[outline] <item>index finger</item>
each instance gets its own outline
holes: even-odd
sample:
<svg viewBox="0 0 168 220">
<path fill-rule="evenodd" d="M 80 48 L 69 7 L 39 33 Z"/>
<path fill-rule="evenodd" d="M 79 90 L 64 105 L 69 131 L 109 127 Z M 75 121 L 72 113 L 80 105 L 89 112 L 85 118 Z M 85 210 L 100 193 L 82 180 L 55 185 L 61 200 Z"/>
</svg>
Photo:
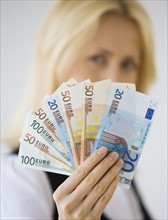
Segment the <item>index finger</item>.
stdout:
<svg viewBox="0 0 168 220">
<path fill-rule="evenodd" d="M 61 186 L 61 188 L 63 188 L 64 193 L 67 194 L 71 193 L 81 182 L 95 166 L 106 156 L 107 152 L 107 148 L 105 147 L 101 147 L 96 151 L 86 160 L 74 171 L 71 175 Z"/>
</svg>

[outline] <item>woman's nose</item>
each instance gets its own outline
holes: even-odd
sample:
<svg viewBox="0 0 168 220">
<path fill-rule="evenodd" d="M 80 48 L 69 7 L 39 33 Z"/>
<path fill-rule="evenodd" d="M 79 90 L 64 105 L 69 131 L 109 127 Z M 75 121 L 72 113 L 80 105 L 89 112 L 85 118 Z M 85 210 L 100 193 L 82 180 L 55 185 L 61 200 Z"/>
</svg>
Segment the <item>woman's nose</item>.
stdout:
<svg viewBox="0 0 168 220">
<path fill-rule="evenodd" d="M 109 79 L 111 79 L 113 83 L 114 82 L 119 82 L 121 80 L 120 77 L 120 70 L 118 66 L 116 65 L 112 65 L 108 66 L 104 71 L 104 75 L 103 73 L 104 77 L 104 78 Z"/>
</svg>

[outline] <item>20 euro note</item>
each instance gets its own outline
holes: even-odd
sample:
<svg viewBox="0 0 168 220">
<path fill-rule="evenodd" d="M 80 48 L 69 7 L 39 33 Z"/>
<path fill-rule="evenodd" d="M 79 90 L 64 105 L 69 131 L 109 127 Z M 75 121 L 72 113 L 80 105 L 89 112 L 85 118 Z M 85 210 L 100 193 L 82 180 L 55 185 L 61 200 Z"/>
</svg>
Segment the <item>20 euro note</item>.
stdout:
<svg viewBox="0 0 168 220">
<path fill-rule="evenodd" d="M 82 126 L 82 89 L 84 84 L 90 82 L 90 80 L 86 80 L 82 82 L 81 82 L 74 86 L 65 88 L 59 93 L 59 98 L 62 106 L 64 117 L 65 122 L 70 142 L 74 159 L 74 161 L 76 168 L 80 163 L 80 155 Z"/>
<path fill-rule="evenodd" d="M 125 90 L 121 87 L 116 85 L 112 87 L 110 103 L 105 112 L 101 127 L 100 128 L 96 140 L 94 144 L 94 150 L 95 150 L 102 146 L 106 146 L 110 152 L 113 151 L 117 151 L 121 159 L 123 159 L 124 163 L 123 167 L 120 172 L 120 181 L 119 185 L 127 189 L 129 189 L 138 162 L 152 123 L 155 111 L 158 105 L 158 100 L 149 96 L 136 92 L 129 90 Z"/>
<path fill-rule="evenodd" d="M 62 142 L 65 149 L 71 162 L 72 163 L 74 167 L 74 162 L 72 152 L 68 135 L 66 125 L 64 119 L 63 112 L 59 97 L 59 92 L 63 90 L 65 88 L 71 87 L 77 84 L 76 80 L 74 80 L 73 78 L 65 82 L 52 94 L 45 97 L 42 102 L 42 106 L 45 111 L 48 114 L 55 126 L 60 140 Z"/>
<path fill-rule="evenodd" d="M 109 80 L 105 80 L 93 83 L 85 84 L 83 88 L 82 111 L 82 123 L 83 125 L 82 130 L 81 151 L 81 161 L 83 161 L 88 157 L 90 156 L 93 146 L 95 140 L 99 129 L 101 125 L 103 116 L 106 108 L 108 104 L 111 88 L 113 84 L 122 86 L 123 88 L 135 90 L 135 84 L 129 83 L 112 83 L 110 79 Z"/>
<path fill-rule="evenodd" d="M 55 156 L 60 160 L 67 164 L 68 166 L 72 168 L 72 166 L 66 153 L 65 153 L 61 150 L 62 146 L 62 145 L 59 141 L 52 133 L 48 128 L 43 125 L 38 117 L 34 115 L 33 116 L 31 111 L 29 114 L 29 119 L 27 123 L 27 125 L 25 129 L 24 135 L 25 137 L 25 133 L 27 134 L 31 134 L 35 137 L 37 137 L 42 140 L 41 143 L 45 143 L 43 142 L 45 141 L 49 147 L 48 148 L 48 154 Z"/>
<path fill-rule="evenodd" d="M 20 145 L 18 157 L 19 162 L 24 166 L 30 168 L 32 168 L 45 171 L 58 173 L 68 175 L 72 172 L 72 169 L 68 166 L 62 161 L 58 158 L 56 156 L 50 155 L 49 146 L 46 142 L 38 137 L 38 138 L 35 136 L 30 132 L 27 133 L 27 126 L 29 117 L 28 116 L 23 130 L 23 132 L 20 141 Z"/>
</svg>

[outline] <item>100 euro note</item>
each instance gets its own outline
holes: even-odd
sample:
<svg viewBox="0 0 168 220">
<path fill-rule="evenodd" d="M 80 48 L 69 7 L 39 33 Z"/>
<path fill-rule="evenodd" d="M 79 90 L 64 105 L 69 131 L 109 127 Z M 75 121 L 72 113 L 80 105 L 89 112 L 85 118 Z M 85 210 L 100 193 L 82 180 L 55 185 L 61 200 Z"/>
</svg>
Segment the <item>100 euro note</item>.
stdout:
<svg viewBox="0 0 168 220">
<path fill-rule="evenodd" d="M 105 80 L 97 82 L 86 84 L 83 89 L 82 102 L 82 126 L 83 124 L 82 130 L 81 151 L 81 161 L 83 161 L 89 157 L 91 153 L 93 146 L 95 140 L 99 129 L 101 125 L 103 116 L 106 108 L 108 104 L 111 90 L 113 84 L 122 86 L 122 88 L 135 90 L 135 84 L 129 83 L 112 83 L 111 80 Z"/>
<path fill-rule="evenodd" d="M 30 111 L 27 116 L 22 135 L 20 139 L 20 145 L 18 159 L 20 163 L 21 164 L 26 167 L 51 172 L 58 173 L 66 175 L 70 175 L 70 174 L 73 170 L 65 163 L 59 159 L 59 157 L 51 155 L 50 154 L 50 147 L 46 141 L 45 141 L 40 137 L 36 137 L 34 133 L 30 130 L 28 126 L 30 114 Z"/>
<path fill-rule="evenodd" d="M 110 102 L 105 112 L 104 117 L 95 142 L 93 151 L 97 149 L 102 146 L 106 146 L 110 152 L 114 151 L 118 152 L 121 159 L 123 159 L 124 165 L 120 172 L 120 178 L 119 185 L 127 189 L 129 189 L 138 162 L 152 123 L 155 111 L 158 105 L 158 100 L 149 96 L 136 92 L 129 90 L 125 90 L 121 87 L 116 85 L 112 87 L 111 96 Z"/>
<path fill-rule="evenodd" d="M 82 89 L 84 84 L 90 82 L 90 80 L 86 80 L 82 82 L 81 82 L 76 85 L 72 87 L 63 88 L 59 94 L 59 98 L 62 106 L 64 118 L 66 125 L 67 130 L 73 155 L 74 161 L 76 168 L 80 163 L 80 153 L 81 143 L 82 123 Z"/>
</svg>

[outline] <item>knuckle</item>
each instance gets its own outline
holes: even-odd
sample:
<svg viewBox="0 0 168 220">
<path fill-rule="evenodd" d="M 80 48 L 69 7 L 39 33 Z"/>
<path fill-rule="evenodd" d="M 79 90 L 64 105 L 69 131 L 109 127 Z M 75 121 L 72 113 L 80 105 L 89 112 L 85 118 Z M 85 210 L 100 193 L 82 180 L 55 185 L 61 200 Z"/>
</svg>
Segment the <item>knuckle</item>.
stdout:
<svg viewBox="0 0 168 220">
<path fill-rule="evenodd" d="M 103 195 L 101 199 L 103 203 L 107 203 L 109 199 L 108 195 Z"/>
<path fill-rule="evenodd" d="M 55 203 L 58 201 L 57 197 L 56 193 L 57 194 L 56 190 L 53 194 L 53 199 Z"/>
<path fill-rule="evenodd" d="M 76 210 L 75 215 L 75 219 L 84 219 L 84 214 L 83 209 L 79 208 L 80 209 Z"/>
<path fill-rule="evenodd" d="M 89 159 L 92 163 L 96 163 L 100 160 L 100 156 L 96 153 L 98 152 L 94 152 Z"/>
<path fill-rule="evenodd" d="M 92 175 L 93 176 L 89 175 L 86 179 L 86 183 L 90 186 L 92 187 L 95 183 L 95 177 Z"/>
<path fill-rule="evenodd" d="M 102 166 L 105 167 L 109 168 L 109 167 L 111 164 L 109 158 L 105 158 L 102 162 Z"/>
<path fill-rule="evenodd" d="M 91 214 L 89 219 L 88 220 L 92 219 L 95 220 L 100 220 L 101 218 L 101 216 L 103 212 L 104 211 L 100 209 L 98 210 L 93 210 L 92 214 Z"/>
<path fill-rule="evenodd" d="M 70 214 L 72 211 L 72 203 L 68 201 L 64 202 L 60 205 L 60 206 L 63 212 L 67 214 Z"/>
<path fill-rule="evenodd" d="M 101 214 L 103 213 L 99 214 L 98 212 L 94 213 L 93 211 L 93 215 L 92 213 L 89 218 L 88 219 L 88 220 L 92 219 L 93 220 L 97 220 L 101 219 Z"/>
<path fill-rule="evenodd" d="M 77 174 L 78 175 L 82 177 L 85 177 L 86 176 L 86 172 L 85 168 L 81 167 L 79 168 L 78 168 L 76 172 Z"/>
<path fill-rule="evenodd" d="M 104 190 L 103 189 L 102 183 L 101 185 L 100 183 L 96 185 L 95 190 L 96 193 L 100 193 Z"/>
<path fill-rule="evenodd" d="M 56 188 L 58 189 L 54 192 L 53 197 L 53 198 L 56 203 L 61 200 L 62 195 L 62 191 L 60 186 L 59 188 Z"/>
</svg>

